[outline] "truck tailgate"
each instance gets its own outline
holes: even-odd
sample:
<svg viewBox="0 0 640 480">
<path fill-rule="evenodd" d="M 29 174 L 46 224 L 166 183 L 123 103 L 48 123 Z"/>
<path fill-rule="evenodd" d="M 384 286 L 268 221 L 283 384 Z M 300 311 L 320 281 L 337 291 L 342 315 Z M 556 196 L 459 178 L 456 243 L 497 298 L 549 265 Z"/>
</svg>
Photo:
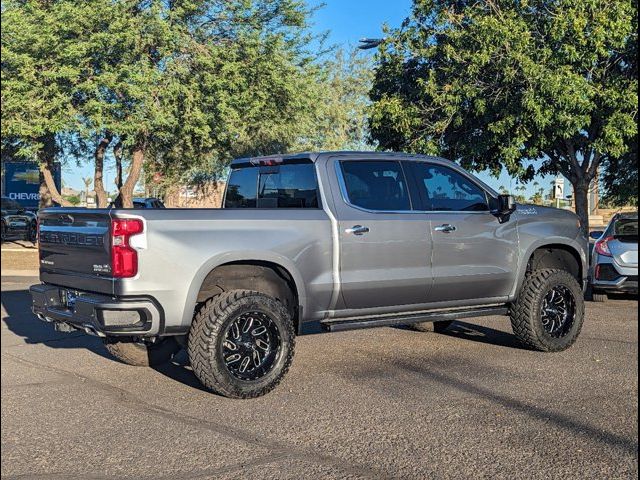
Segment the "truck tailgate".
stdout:
<svg viewBox="0 0 640 480">
<path fill-rule="evenodd" d="M 45 282 L 77 289 L 108 294 L 113 294 L 113 280 L 111 276 L 110 216 L 108 210 L 72 209 L 53 208 L 44 210 L 39 213 L 39 241 L 40 279 Z"/>
</svg>

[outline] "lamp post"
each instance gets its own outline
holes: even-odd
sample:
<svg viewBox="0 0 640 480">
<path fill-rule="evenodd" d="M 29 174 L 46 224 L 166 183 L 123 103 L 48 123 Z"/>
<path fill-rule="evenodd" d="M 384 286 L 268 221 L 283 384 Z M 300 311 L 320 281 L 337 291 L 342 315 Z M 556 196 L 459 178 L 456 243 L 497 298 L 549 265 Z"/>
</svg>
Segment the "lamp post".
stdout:
<svg viewBox="0 0 640 480">
<path fill-rule="evenodd" d="M 360 45 L 357 47 L 362 50 L 367 50 L 371 49 L 376 48 L 385 40 L 383 39 L 369 38 L 363 38 L 359 40 Z"/>
</svg>

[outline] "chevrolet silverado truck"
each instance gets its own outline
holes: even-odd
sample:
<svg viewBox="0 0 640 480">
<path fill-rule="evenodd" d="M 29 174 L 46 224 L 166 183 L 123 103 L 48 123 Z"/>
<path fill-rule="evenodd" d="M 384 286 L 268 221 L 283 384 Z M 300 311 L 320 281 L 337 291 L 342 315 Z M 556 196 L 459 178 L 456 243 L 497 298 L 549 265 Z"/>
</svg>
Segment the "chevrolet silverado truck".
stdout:
<svg viewBox="0 0 640 480">
<path fill-rule="evenodd" d="M 443 331 L 453 320 L 491 315 L 510 315 L 514 334 L 526 347 L 549 352 L 565 350 L 576 341 L 583 323 L 587 241 L 574 213 L 545 207 L 516 205 L 512 196 L 499 194 L 452 162 L 435 157 L 379 152 L 322 152 L 233 160 L 221 209 L 44 209 L 39 215 L 40 284 L 31 287 L 33 313 L 62 331 L 81 331 L 102 337 L 110 353 L 127 364 L 148 366 L 168 361 L 180 348 L 186 348 L 194 374 L 208 390 L 233 398 L 257 397 L 270 391 L 282 380 L 291 365 L 296 336 L 307 332 L 334 331 L 406 324 L 419 331 Z"/>
</svg>

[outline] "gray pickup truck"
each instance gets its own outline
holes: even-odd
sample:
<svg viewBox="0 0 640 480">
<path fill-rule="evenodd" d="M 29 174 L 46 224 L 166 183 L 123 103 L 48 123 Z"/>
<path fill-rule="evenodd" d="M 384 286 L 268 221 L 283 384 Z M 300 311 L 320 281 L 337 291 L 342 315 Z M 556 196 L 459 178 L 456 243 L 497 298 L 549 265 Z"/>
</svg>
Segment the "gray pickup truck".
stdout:
<svg viewBox="0 0 640 480">
<path fill-rule="evenodd" d="M 222 209 L 46 209 L 39 213 L 40 283 L 31 287 L 34 314 L 63 331 L 82 331 L 102 337 L 108 350 L 119 359 L 132 365 L 150 365 L 168 361 L 180 348 L 186 347 L 194 373 L 206 388 L 228 397 L 247 398 L 264 395 L 279 383 L 291 365 L 296 335 L 319 330 L 334 331 L 403 324 L 420 331 L 441 331 L 456 319 L 502 314 L 510 316 L 515 335 L 525 346 L 542 351 L 563 351 L 575 342 L 583 322 L 587 239 L 582 235 L 578 218 L 571 212 L 535 206 L 516 206 L 511 196 L 500 195 L 454 163 L 440 158 L 394 153 L 325 152 L 242 159 L 232 162 Z"/>
</svg>

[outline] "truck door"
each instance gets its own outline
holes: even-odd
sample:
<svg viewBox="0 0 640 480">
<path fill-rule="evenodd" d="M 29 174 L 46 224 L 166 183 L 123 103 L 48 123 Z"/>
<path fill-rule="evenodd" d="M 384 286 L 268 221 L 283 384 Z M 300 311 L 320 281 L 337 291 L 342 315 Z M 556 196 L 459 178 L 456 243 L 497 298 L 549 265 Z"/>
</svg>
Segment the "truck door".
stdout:
<svg viewBox="0 0 640 480">
<path fill-rule="evenodd" d="M 335 157 L 328 162 L 329 177 L 336 180 L 339 193 L 334 195 L 339 230 L 340 252 L 340 278 L 342 298 L 347 309 L 359 309 L 392 306 L 426 304 L 432 282 L 431 265 L 431 246 L 429 224 L 424 215 L 413 211 L 406 177 L 400 162 L 395 160 L 381 160 L 357 159 L 351 157 L 342 159 Z"/>
<path fill-rule="evenodd" d="M 447 301 L 496 298 L 508 296 L 514 284 L 518 259 L 518 239 L 515 219 L 500 223 L 497 217 L 490 213 L 488 194 L 470 177 L 460 170 L 443 164 L 414 161 L 406 164 L 404 169 L 412 172 L 422 200 L 424 210 L 429 212 L 433 245 L 433 267 L 434 284 L 430 294 L 432 301 Z"/>
</svg>

